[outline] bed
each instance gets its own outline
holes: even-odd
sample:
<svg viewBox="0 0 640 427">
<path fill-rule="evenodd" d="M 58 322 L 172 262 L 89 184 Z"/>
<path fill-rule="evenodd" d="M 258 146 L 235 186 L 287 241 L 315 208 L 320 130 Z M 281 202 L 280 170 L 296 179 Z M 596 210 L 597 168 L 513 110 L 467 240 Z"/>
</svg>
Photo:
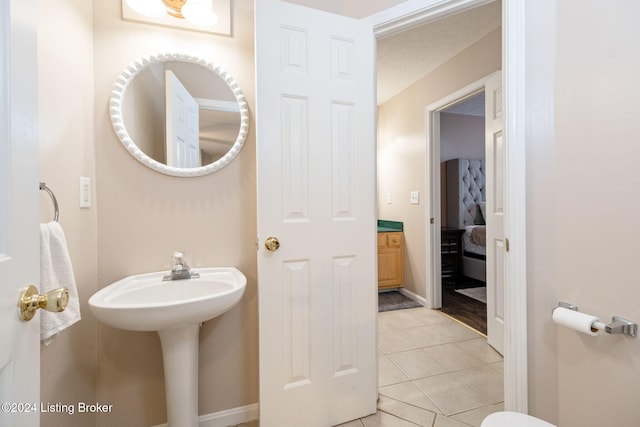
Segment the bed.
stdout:
<svg viewBox="0 0 640 427">
<path fill-rule="evenodd" d="M 462 275 L 486 282 L 486 229 L 483 212 L 485 204 L 485 161 L 472 159 L 453 159 L 443 163 L 445 187 L 443 189 L 446 193 L 446 226 L 450 228 L 457 228 L 465 231 L 462 237 L 463 252 L 462 257 Z"/>
</svg>

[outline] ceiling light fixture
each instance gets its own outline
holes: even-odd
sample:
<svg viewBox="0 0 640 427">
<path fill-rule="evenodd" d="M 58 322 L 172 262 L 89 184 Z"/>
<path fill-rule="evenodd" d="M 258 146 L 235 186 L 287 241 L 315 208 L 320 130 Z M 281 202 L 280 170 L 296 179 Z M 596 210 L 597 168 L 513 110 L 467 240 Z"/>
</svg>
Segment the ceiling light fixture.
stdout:
<svg viewBox="0 0 640 427">
<path fill-rule="evenodd" d="M 218 17 L 212 7 L 212 0 L 126 0 L 126 5 L 136 12 L 145 16 L 157 18 L 168 15 L 178 19 L 184 19 L 198 26 L 205 27 L 212 27 L 217 23 Z"/>
</svg>

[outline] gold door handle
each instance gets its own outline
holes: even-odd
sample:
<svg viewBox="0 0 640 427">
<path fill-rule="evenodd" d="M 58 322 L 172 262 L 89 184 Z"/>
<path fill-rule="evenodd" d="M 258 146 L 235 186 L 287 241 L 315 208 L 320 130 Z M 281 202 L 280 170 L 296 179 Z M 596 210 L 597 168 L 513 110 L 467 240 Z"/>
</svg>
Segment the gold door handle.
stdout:
<svg viewBox="0 0 640 427">
<path fill-rule="evenodd" d="M 39 295 L 37 288 L 31 284 L 25 291 L 21 293 L 18 304 L 22 321 L 30 321 L 35 315 L 37 309 L 41 308 L 51 312 L 61 312 L 65 310 L 68 304 L 69 296 L 68 288 L 59 288 L 51 290 L 44 295 Z"/>
<path fill-rule="evenodd" d="M 265 241 L 265 246 L 267 250 L 271 251 L 275 251 L 279 249 L 280 245 L 278 238 L 274 237 L 268 237 Z"/>
</svg>

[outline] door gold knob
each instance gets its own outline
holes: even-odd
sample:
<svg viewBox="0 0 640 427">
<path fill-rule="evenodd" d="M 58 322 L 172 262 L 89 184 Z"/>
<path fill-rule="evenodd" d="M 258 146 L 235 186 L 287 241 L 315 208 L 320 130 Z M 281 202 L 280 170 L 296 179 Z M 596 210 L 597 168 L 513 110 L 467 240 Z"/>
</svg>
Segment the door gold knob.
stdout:
<svg viewBox="0 0 640 427">
<path fill-rule="evenodd" d="M 22 321 L 30 321 L 35 315 L 37 309 L 41 308 L 51 312 L 61 312 L 65 310 L 68 304 L 69 296 L 68 288 L 58 288 L 50 291 L 43 295 L 39 295 L 37 288 L 31 284 L 25 291 L 21 293 L 18 304 Z"/>
<path fill-rule="evenodd" d="M 274 237 L 268 237 L 265 241 L 265 246 L 267 250 L 271 251 L 275 251 L 279 249 L 280 245 L 278 238 Z"/>
</svg>

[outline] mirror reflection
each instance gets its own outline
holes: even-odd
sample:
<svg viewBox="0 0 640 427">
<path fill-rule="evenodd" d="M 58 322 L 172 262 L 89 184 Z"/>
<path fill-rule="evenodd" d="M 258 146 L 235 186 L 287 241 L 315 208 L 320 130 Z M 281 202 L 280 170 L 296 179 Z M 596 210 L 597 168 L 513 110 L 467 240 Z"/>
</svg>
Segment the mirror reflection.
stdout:
<svg viewBox="0 0 640 427">
<path fill-rule="evenodd" d="M 196 168 L 210 164 L 219 160 L 231 149 L 239 135 L 241 124 L 241 109 L 233 92 L 225 81 L 210 69 L 195 63 L 175 60 L 149 64 L 133 78 L 123 96 L 122 103 L 123 123 L 132 140 L 141 151 L 152 159 L 167 166 L 179 168 Z"/>
</svg>

